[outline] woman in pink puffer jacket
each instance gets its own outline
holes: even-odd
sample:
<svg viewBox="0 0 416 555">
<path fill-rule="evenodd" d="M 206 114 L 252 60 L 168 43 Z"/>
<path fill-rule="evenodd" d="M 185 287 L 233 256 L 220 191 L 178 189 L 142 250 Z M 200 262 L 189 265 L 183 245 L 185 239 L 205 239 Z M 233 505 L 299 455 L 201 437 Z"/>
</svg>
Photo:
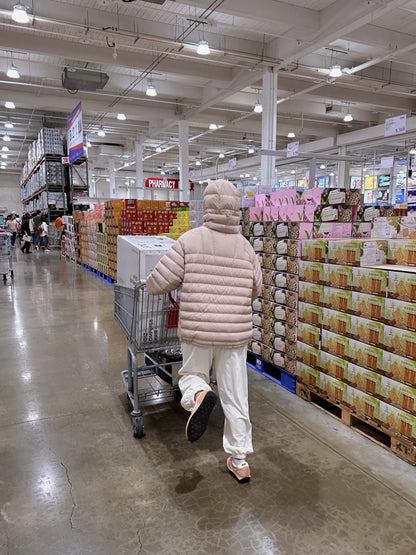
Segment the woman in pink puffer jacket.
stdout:
<svg viewBox="0 0 416 555">
<path fill-rule="evenodd" d="M 230 456 L 227 461 L 228 468 L 240 482 L 250 479 L 250 469 L 246 460 L 246 455 L 253 452 L 251 425 L 249 417 L 246 357 L 248 344 L 252 336 L 252 300 L 261 294 L 262 278 L 260 265 L 251 244 L 239 233 L 240 213 L 240 201 L 235 186 L 223 179 L 210 183 L 205 191 L 203 225 L 184 234 L 161 259 L 147 280 L 147 289 L 150 294 L 162 294 L 182 286 L 179 321 L 179 334 L 182 344 L 183 365 L 179 373 L 179 386 L 182 393 L 182 406 L 191 413 L 186 426 L 186 436 L 191 441 L 195 441 L 201 437 L 207 426 L 210 414 L 218 398 L 209 385 L 211 367 L 216 375 L 220 400 L 225 416 L 223 443 L 224 449 Z"/>
</svg>

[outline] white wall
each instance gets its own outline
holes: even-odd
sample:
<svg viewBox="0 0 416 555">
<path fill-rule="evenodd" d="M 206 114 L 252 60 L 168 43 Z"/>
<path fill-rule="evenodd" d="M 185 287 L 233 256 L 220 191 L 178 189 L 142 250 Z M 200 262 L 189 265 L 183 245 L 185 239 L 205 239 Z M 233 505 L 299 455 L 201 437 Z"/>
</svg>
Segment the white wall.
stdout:
<svg viewBox="0 0 416 555">
<path fill-rule="evenodd" d="M 3 170 L 0 170 L 0 207 L 4 207 L 8 209 L 8 213 L 15 212 L 21 216 L 22 214 L 22 206 L 20 182 L 20 178 L 18 174 L 7 173 L 3 173 Z"/>
</svg>

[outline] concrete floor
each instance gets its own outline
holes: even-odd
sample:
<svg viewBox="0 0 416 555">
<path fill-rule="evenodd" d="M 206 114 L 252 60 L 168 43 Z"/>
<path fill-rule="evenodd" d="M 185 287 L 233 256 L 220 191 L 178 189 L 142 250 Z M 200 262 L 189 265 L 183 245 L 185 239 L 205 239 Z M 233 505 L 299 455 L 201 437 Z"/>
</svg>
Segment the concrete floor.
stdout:
<svg viewBox="0 0 416 555">
<path fill-rule="evenodd" d="M 126 365 L 126 338 L 113 317 L 113 287 L 62 258 L 55 252 L 24 255 L 16 252 L 14 285 L 0 283 L 0 554 L 17 555 L 97 554 L 101 555 L 170 554 L 222 554 L 226 555 L 381 554 L 408 555 L 416 553 L 416 469 L 249 369 L 251 414 L 254 428 L 255 453 L 250 459 L 253 478 L 249 484 L 238 484 L 226 469 L 221 437 L 222 413 L 216 406 L 207 433 L 194 445 L 183 439 L 187 415 L 176 401 L 169 404 L 164 411 L 154 410 L 145 419 L 147 437 L 135 441 L 120 372 Z"/>
</svg>

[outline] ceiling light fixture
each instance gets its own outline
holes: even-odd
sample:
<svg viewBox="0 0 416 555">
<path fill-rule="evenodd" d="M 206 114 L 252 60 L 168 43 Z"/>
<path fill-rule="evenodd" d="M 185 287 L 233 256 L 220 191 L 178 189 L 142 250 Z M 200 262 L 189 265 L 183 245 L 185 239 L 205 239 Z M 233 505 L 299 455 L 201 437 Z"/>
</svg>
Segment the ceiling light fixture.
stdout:
<svg viewBox="0 0 416 555">
<path fill-rule="evenodd" d="M 149 81 L 146 91 L 146 95 L 150 97 L 155 97 L 157 96 L 157 92 L 156 89 L 152 83 L 152 81 Z"/>
<path fill-rule="evenodd" d="M 3 146 L 1 150 L 4 152 L 9 152 L 9 148 L 7 146 Z"/>
<path fill-rule="evenodd" d="M 201 166 L 202 165 L 200 160 L 196 160 L 195 165 L 197 166 Z"/>
<path fill-rule="evenodd" d="M 106 135 L 105 130 L 104 132 L 103 128 L 100 128 L 97 133 L 98 136 L 101 137 L 105 137 Z"/>
<path fill-rule="evenodd" d="M 209 124 L 209 128 L 210 130 L 214 130 L 218 129 L 218 128 L 217 124 L 213 123 L 211 123 Z"/>
<path fill-rule="evenodd" d="M 351 113 L 347 113 L 344 117 L 344 122 L 349 122 L 353 121 L 354 118 L 353 117 Z"/>
<path fill-rule="evenodd" d="M 256 176 L 252 178 L 254 179 L 252 180 L 257 181 L 257 177 Z"/>
<path fill-rule="evenodd" d="M 329 77 L 336 78 L 340 77 L 342 75 L 342 71 L 341 66 L 336 64 L 337 65 L 334 65 L 330 68 Z"/>
<path fill-rule="evenodd" d="M 416 148 L 414 147 L 410 149 L 409 152 L 410 155 L 415 155 L 416 153 Z"/>
<path fill-rule="evenodd" d="M 296 170 L 291 170 L 291 174 L 296 174 Z"/>
<path fill-rule="evenodd" d="M 165 171 L 161 171 L 160 173 L 163 177 L 165 175 Z"/>
<path fill-rule="evenodd" d="M 255 150 L 254 147 L 249 147 L 248 149 L 248 153 L 250 154 L 254 154 Z"/>
<path fill-rule="evenodd" d="M 10 136 L 8 136 L 7 134 L 3 136 L 3 141 L 8 142 L 12 141 L 11 140 Z"/>
<path fill-rule="evenodd" d="M 92 145 L 90 141 L 87 141 L 87 145 L 86 143 L 87 148 L 90 148 Z"/>
<path fill-rule="evenodd" d="M 1 154 L 1 158 L 3 159 L 7 159 L 8 157 L 8 155 L 6 154 Z"/>
<path fill-rule="evenodd" d="M 295 138 L 296 135 L 294 135 L 296 134 L 292 131 L 288 133 L 287 137 L 290 138 Z"/>
<path fill-rule="evenodd" d="M 247 178 L 251 176 L 249 175 L 251 174 L 247 173 L 243 176 Z"/>
<path fill-rule="evenodd" d="M 5 104 L 5 108 L 10 109 L 15 109 L 15 105 L 13 101 L 6 101 Z"/>
<path fill-rule="evenodd" d="M 202 55 L 209 55 L 210 53 L 210 48 L 208 42 L 204 40 L 201 40 L 198 45 L 196 52 L 197 54 Z"/>
<path fill-rule="evenodd" d="M 20 4 L 16 4 L 13 8 L 12 16 L 12 20 L 18 23 L 23 23 L 21 24 L 29 23 L 30 20 L 27 12 L 27 8 L 24 6 Z"/>
<path fill-rule="evenodd" d="M 220 159 L 223 159 L 225 157 L 224 153 L 220 153 L 219 156 Z"/>
<path fill-rule="evenodd" d="M 162 148 L 159 146 L 157 147 L 155 148 L 157 149 L 155 149 L 157 153 L 161 153 L 162 152 Z"/>
<path fill-rule="evenodd" d="M 117 120 L 124 121 L 126 120 L 126 115 L 123 113 L 118 113 L 117 116 Z"/>
<path fill-rule="evenodd" d="M 258 113 L 259 114 L 263 112 L 263 107 L 261 103 L 259 102 L 257 102 L 254 107 L 253 110 L 254 113 Z"/>
<path fill-rule="evenodd" d="M 8 129 L 12 129 L 14 128 L 14 124 L 12 122 L 8 121 L 4 124 L 4 127 Z"/>
<path fill-rule="evenodd" d="M 14 79 L 19 79 L 20 77 L 20 75 L 16 66 L 12 65 L 8 67 L 7 74 L 6 72 L 7 77 Z"/>
<path fill-rule="evenodd" d="M 325 164 L 321 164 L 320 167 L 320 169 L 326 169 L 326 165 Z"/>
</svg>

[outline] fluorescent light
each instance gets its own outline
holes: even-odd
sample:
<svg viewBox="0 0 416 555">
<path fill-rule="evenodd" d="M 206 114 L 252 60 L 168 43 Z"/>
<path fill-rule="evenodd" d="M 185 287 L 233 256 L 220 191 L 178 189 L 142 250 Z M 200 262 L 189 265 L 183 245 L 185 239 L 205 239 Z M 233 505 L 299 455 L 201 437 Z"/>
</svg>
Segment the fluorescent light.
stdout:
<svg viewBox="0 0 416 555">
<path fill-rule="evenodd" d="M 416 148 L 414 147 L 409 150 L 409 154 L 414 155 L 416 154 Z"/>
<path fill-rule="evenodd" d="M 101 137 L 105 137 L 106 135 L 105 131 L 101 128 L 100 128 L 97 133 L 98 136 Z"/>
<path fill-rule="evenodd" d="M 251 174 L 247 173 L 243 176 L 247 178 L 251 176 L 249 175 Z"/>
<path fill-rule="evenodd" d="M 108 178 L 106 178 L 106 182 L 110 182 L 110 179 Z"/>
<path fill-rule="evenodd" d="M 126 119 L 126 115 L 123 113 L 118 113 L 117 115 L 117 119 L 121 121 L 127 120 Z"/>
<path fill-rule="evenodd" d="M 257 181 L 257 177 L 253 177 L 253 180 L 256 181 Z"/>
<path fill-rule="evenodd" d="M 210 50 L 208 42 L 204 40 L 201 40 L 198 45 L 196 52 L 200 55 L 208 55 L 210 54 Z"/>
<path fill-rule="evenodd" d="M 240 174 L 240 178 L 244 178 L 244 174 Z"/>
<path fill-rule="evenodd" d="M 11 140 L 11 139 L 7 134 L 3 136 L 3 141 L 8 142 L 12 141 Z"/>
<path fill-rule="evenodd" d="M 288 133 L 287 137 L 290 138 L 295 138 L 296 135 L 294 135 L 296 134 L 292 131 Z"/>
<path fill-rule="evenodd" d="M 329 172 L 329 176 L 333 177 L 335 175 L 332 171 L 330 174 Z"/>
<path fill-rule="evenodd" d="M 220 153 L 219 156 L 220 159 L 223 159 L 225 157 L 224 153 Z"/>
<path fill-rule="evenodd" d="M 201 166 L 201 161 L 200 160 L 196 160 L 195 165 L 197 166 Z"/>
<path fill-rule="evenodd" d="M 216 130 L 218 128 L 216 124 L 214 123 L 210 123 L 209 125 L 209 129 L 212 130 Z"/>
<path fill-rule="evenodd" d="M 20 77 L 20 75 L 16 66 L 12 65 L 8 68 L 6 75 L 10 78 L 15 79 L 19 79 Z"/>
<path fill-rule="evenodd" d="M 162 148 L 159 146 L 157 147 L 155 148 L 157 149 L 155 149 L 157 153 L 161 153 L 162 152 Z"/>
<path fill-rule="evenodd" d="M 9 152 L 9 148 L 7 146 L 3 146 L 1 150 L 4 152 Z"/>
<path fill-rule="evenodd" d="M 8 155 L 6 154 L 1 154 L 1 158 L 3 159 L 7 159 L 8 157 Z"/>
<path fill-rule="evenodd" d="M 20 4 L 16 4 L 13 8 L 12 16 L 12 20 L 18 23 L 23 23 L 21 24 L 29 23 L 30 19 L 27 13 L 27 8 L 24 6 Z"/>
<path fill-rule="evenodd" d="M 325 164 L 321 164 L 320 167 L 320 169 L 326 169 L 326 165 Z"/>
<path fill-rule="evenodd" d="M 347 113 L 344 117 L 344 122 L 349 122 L 353 121 L 353 117 L 351 113 Z"/>
<path fill-rule="evenodd" d="M 296 174 L 296 170 L 291 170 L 291 174 Z"/>
<path fill-rule="evenodd" d="M 263 108 L 261 102 L 260 104 L 259 102 L 255 104 L 253 111 L 256 113 L 261 113 L 263 112 Z"/>
<path fill-rule="evenodd" d="M 254 154 L 255 150 L 254 147 L 249 147 L 248 149 L 248 153 L 250 154 Z"/>
<path fill-rule="evenodd" d="M 5 104 L 5 108 L 10 109 L 15 109 L 15 105 L 13 101 L 6 101 Z"/>
<path fill-rule="evenodd" d="M 155 97 L 157 96 L 157 92 L 155 87 L 154 86 L 150 81 L 148 85 L 147 84 L 146 95 L 150 97 Z"/>
<path fill-rule="evenodd" d="M 165 175 L 165 171 L 161 171 L 160 173 L 161 175 Z"/>
<path fill-rule="evenodd" d="M 333 65 L 330 69 L 329 76 L 335 78 L 340 77 L 342 74 L 342 70 L 340 65 Z"/>
<path fill-rule="evenodd" d="M 4 124 L 4 127 L 8 129 L 12 129 L 14 128 L 14 124 L 12 122 L 8 121 Z"/>
</svg>

